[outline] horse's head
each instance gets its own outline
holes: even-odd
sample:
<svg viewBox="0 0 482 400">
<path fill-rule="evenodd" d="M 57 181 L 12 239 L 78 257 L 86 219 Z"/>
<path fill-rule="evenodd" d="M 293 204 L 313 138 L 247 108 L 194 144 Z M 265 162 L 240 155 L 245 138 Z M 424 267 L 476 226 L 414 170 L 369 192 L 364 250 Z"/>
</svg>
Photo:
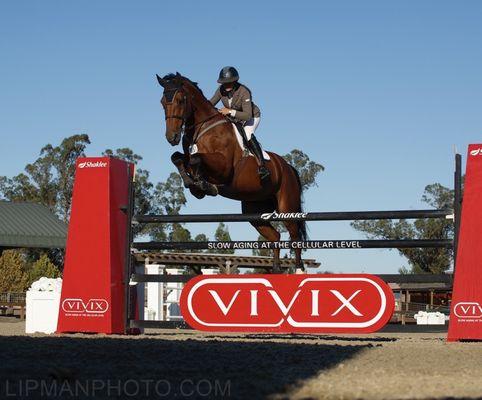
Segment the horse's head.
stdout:
<svg viewBox="0 0 482 400">
<path fill-rule="evenodd" d="M 191 103 L 189 99 L 187 88 L 183 86 L 183 78 L 178 72 L 176 75 L 170 74 L 162 78 L 156 75 L 159 83 L 164 89 L 163 98 L 162 96 L 161 103 L 165 111 L 166 129 L 166 138 L 169 143 L 174 146 L 179 144 L 188 119 L 191 117 L 192 111 Z"/>
</svg>

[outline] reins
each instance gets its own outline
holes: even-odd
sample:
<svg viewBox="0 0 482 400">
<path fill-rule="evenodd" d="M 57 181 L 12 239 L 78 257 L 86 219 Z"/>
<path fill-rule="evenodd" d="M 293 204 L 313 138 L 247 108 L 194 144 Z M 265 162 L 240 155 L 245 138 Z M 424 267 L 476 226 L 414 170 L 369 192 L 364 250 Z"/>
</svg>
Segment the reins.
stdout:
<svg viewBox="0 0 482 400">
<path fill-rule="evenodd" d="M 222 116 L 217 112 L 216 112 L 205 119 L 201 121 L 194 124 L 187 125 L 187 121 L 192 114 L 196 111 L 196 107 L 192 103 L 193 94 L 191 95 L 191 99 L 188 103 L 187 93 L 183 90 L 182 85 L 172 90 L 175 92 L 172 94 L 171 101 L 174 99 L 177 91 L 181 89 L 183 96 L 183 100 L 185 101 L 186 105 L 184 109 L 184 115 L 181 116 L 177 115 L 169 115 L 168 116 L 166 112 L 165 120 L 171 119 L 180 119 L 182 123 L 181 131 L 183 135 L 186 131 L 194 128 L 194 133 L 191 140 L 191 145 L 196 144 L 199 139 L 210 130 L 215 127 L 224 123 L 228 123 L 230 122 L 227 118 L 223 117 L 223 119 L 214 122 L 202 129 L 203 125 L 207 122 L 213 119 L 218 116 Z M 189 108 L 187 106 L 189 103 Z"/>
</svg>

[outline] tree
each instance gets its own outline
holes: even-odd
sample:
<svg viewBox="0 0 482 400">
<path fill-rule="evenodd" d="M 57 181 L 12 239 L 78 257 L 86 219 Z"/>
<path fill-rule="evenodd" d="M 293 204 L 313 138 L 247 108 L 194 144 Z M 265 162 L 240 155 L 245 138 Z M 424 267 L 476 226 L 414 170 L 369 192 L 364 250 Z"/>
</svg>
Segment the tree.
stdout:
<svg viewBox="0 0 482 400">
<path fill-rule="evenodd" d="M 265 257 L 271 257 L 272 255 L 272 250 L 264 248 L 260 248 L 258 249 L 254 249 L 253 248 L 252 253 L 254 256 Z M 257 240 L 260 241 L 266 241 L 266 239 L 260 233 Z"/>
<path fill-rule="evenodd" d="M 30 287 L 32 283 L 36 281 L 42 277 L 53 278 L 57 278 L 61 276 L 61 272 L 60 271 L 55 264 L 51 262 L 47 255 L 48 254 L 42 254 L 42 256 L 34 263 L 29 271 L 29 275 L 28 286 Z"/>
<path fill-rule="evenodd" d="M 232 240 L 228 229 L 226 225 L 222 222 L 220 223 L 219 223 L 214 235 L 215 240 L 219 242 L 220 241 L 230 241 Z M 225 254 L 234 254 L 236 250 L 232 249 L 217 249 L 212 251 L 212 252 L 216 253 Z"/>
<path fill-rule="evenodd" d="M 184 192 L 183 182 L 179 174 L 172 172 L 165 182 L 161 182 L 156 185 L 154 191 L 152 198 L 153 206 L 153 210 L 156 214 L 167 215 L 178 215 L 181 209 L 187 202 Z M 171 240 L 180 241 L 192 241 L 190 232 L 180 224 L 157 224 L 152 226 L 149 233 L 152 239 L 159 241 Z"/>
<path fill-rule="evenodd" d="M 28 273 L 26 272 L 27 266 L 24 257 L 20 252 L 13 250 L 5 250 L 0 257 L 0 293 L 13 292 L 25 292 L 29 286 L 29 282 Z"/>
<path fill-rule="evenodd" d="M 152 192 L 154 186 L 149 179 L 149 172 L 144 169 L 138 168 L 138 164 L 143 158 L 128 148 L 121 148 L 116 150 L 106 149 L 103 153 L 103 155 L 113 157 L 132 163 L 136 166 L 135 170 L 134 193 L 135 202 L 134 207 L 135 212 L 142 215 L 151 213 L 155 213 L 156 209 Z M 133 233 L 134 237 L 144 234 L 149 234 L 152 228 L 152 225 L 135 225 L 133 228 Z"/>
<path fill-rule="evenodd" d="M 0 194 L 9 201 L 24 201 L 37 203 L 45 205 L 63 221 L 67 222 L 69 217 L 73 187 L 73 179 L 76 159 L 84 155 L 85 148 L 90 142 L 87 135 L 74 135 L 63 140 L 59 146 L 48 144 L 41 149 L 39 158 L 25 167 L 25 172 L 11 178 L 0 177 Z"/>
<path fill-rule="evenodd" d="M 324 166 L 311 160 L 310 159 L 307 154 L 297 149 L 293 149 L 291 152 L 283 156 L 284 159 L 297 170 L 299 175 L 303 191 L 308 189 L 313 186 L 317 186 L 316 180 L 319 173 L 325 169 Z"/>
<path fill-rule="evenodd" d="M 368 239 L 402 240 L 423 239 L 452 239 L 454 234 L 454 227 L 453 222 L 445 219 L 431 219 L 425 218 L 412 221 L 402 220 L 397 221 L 387 220 L 354 221 L 350 225 L 357 230 L 365 233 Z M 403 256 L 407 258 L 410 268 L 402 267 L 399 272 L 402 273 L 443 273 L 449 268 L 453 259 L 453 249 L 425 248 L 410 248 L 408 249 L 398 249 L 399 253 Z M 454 193 L 453 191 L 437 183 L 426 186 L 425 190 L 422 196 L 422 201 L 432 207 L 442 209 L 446 208 L 450 209 L 453 205 Z"/>
</svg>

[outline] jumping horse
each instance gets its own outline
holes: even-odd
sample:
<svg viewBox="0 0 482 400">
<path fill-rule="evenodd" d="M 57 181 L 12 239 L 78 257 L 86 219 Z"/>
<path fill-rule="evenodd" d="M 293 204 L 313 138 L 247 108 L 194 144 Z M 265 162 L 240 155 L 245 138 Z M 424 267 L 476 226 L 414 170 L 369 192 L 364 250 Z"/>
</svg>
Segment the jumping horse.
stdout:
<svg viewBox="0 0 482 400">
<path fill-rule="evenodd" d="M 242 214 L 255 213 L 270 213 L 274 211 L 281 213 L 302 213 L 302 188 L 298 172 L 279 155 L 269 152 L 269 160 L 266 165 L 270 172 L 270 178 L 261 181 L 257 172 L 258 166 L 254 156 L 248 155 L 240 145 L 236 136 L 235 129 L 231 121 L 220 113 L 206 98 L 196 83 L 178 73 L 166 75 L 162 78 L 157 75 L 158 82 L 165 89 L 160 103 L 165 110 L 166 130 L 166 139 L 174 147 L 182 141 L 183 152 L 172 153 L 171 159 L 178 170 L 185 186 L 197 198 L 219 195 L 242 202 Z M 293 242 L 307 239 L 305 221 L 283 221 Z M 268 220 L 251 223 L 267 241 L 280 241 L 280 234 Z M 280 249 L 274 249 L 273 272 L 280 272 Z M 301 249 L 295 249 L 296 268 L 303 268 Z"/>
</svg>

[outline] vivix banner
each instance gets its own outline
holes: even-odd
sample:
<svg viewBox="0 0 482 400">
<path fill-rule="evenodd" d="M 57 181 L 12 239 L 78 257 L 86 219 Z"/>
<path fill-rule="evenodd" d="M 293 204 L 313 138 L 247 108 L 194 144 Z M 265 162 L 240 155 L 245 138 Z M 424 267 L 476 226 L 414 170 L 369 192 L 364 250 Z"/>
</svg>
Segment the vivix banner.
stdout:
<svg viewBox="0 0 482 400">
<path fill-rule="evenodd" d="M 469 145 L 468 152 L 465 178 L 457 256 L 455 268 L 448 336 L 448 341 L 471 340 L 482 340 L 482 218 L 482 143 Z"/>
<path fill-rule="evenodd" d="M 329 333 L 370 333 L 381 329 L 391 318 L 394 307 L 394 298 L 390 287 L 378 277 L 365 274 L 320 274 L 306 275 L 234 275 L 201 276 L 191 279 L 182 290 L 180 304 L 183 317 L 192 328 L 204 331 L 231 332 Z"/>
<path fill-rule="evenodd" d="M 126 333 L 125 308 L 125 274 L 128 220 L 127 214 L 121 209 L 129 203 L 129 191 L 128 183 L 134 172 L 133 165 L 111 157 L 91 157 L 77 159 L 72 201 L 72 207 L 68 232 L 61 298 L 58 321 L 57 332 L 121 333 Z"/>
</svg>

